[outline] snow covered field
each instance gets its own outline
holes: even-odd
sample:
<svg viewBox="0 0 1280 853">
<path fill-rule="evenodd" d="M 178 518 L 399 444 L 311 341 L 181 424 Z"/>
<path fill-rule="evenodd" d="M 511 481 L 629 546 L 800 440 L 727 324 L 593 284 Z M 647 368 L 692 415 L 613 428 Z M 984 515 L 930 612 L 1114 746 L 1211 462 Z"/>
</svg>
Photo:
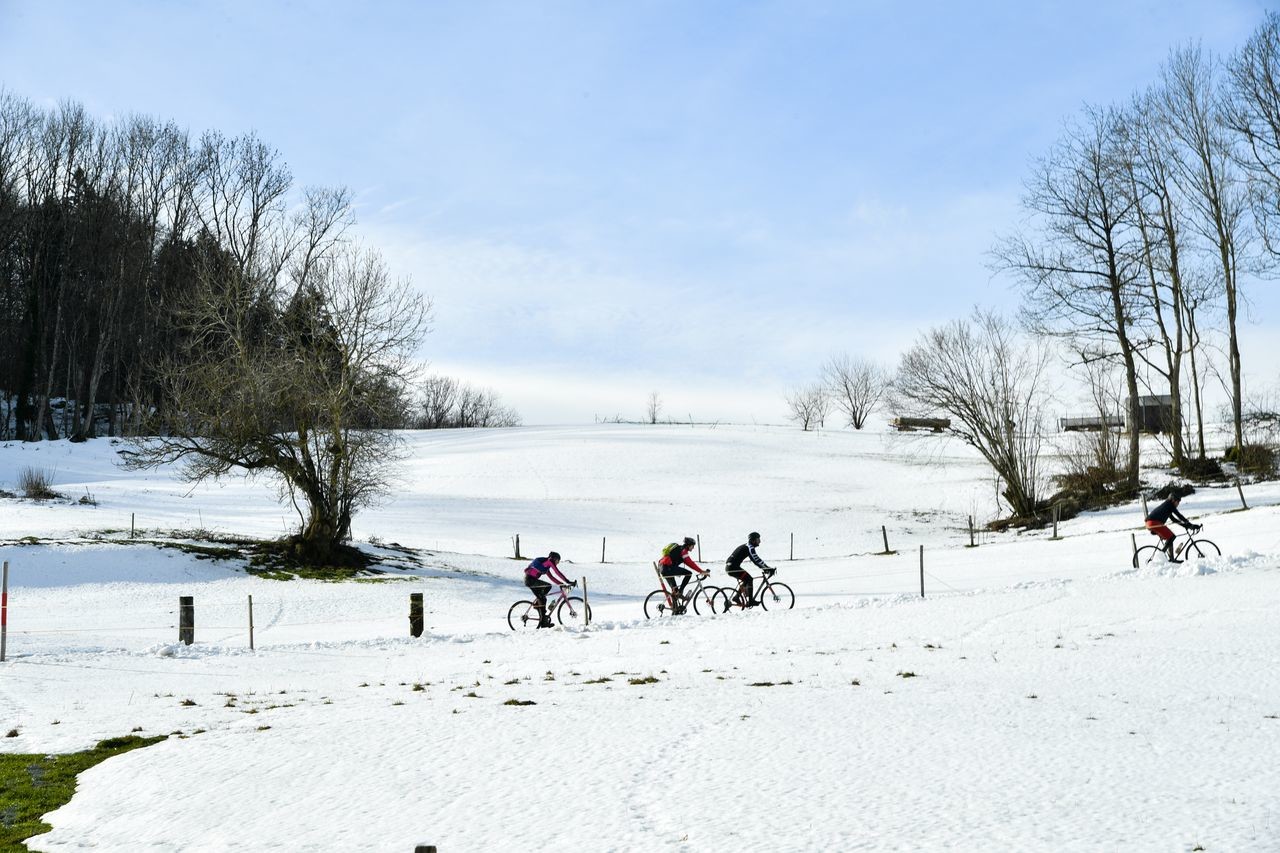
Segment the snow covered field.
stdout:
<svg viewBox="0 0 1280 853">
<path fill-rule="evenodd" d="M 294 523 L 262 486 L 237 482 L 193 489 L 168 475 L 123 472 L 108 441 L 0 447 L 0 488 L 12 489 L 22 467 L 50 469 L 65 502 L 3 501 L 0 556 L 11 563 L 9 661 L 0 666 L 0 726 L 20 733 L 0 741 L 7 752 L 72 751 L 129 731 L 186 734 L 109 760 L 84 774 L 75 798 L 47 819 L 55 830 L 28 843 L 33 850 L 406 850 L 430 842 L 443 852 L 489 850 L 1280 850 L 1280 485 L 1246 486 L 1251 511 L 1241 513 L 1235 489 L 1202 490 L 1183 503 L 1225 553 L 1201 564 L 1130 569 L 1131 533 L 1146 545 L 1139 505 L 1064 522 L 1058 542 L 1041 533 L 988 536 L 968 550 L 967 515 L 989 518 L 994 488 L 986 468 L 963 448 L 931 438 L 755 427 L 601 426 L 410 434 L 411 460 L 393 501 L 356 517 L 356 537 L 410 565 L 391 542 L 417 551 L 421 566 L 389 569 L 386 583 L 279 582 L 247 576 L 234 565 L 127 540 L 132 515 L 144 540 L 172 529 L 272 536 Z M 796 610 L 645 621 L 640 601 L 656 583 L 648 564 L 666 541 L 697 534 L 720 583 L 724 556 L 754 528 L 765 535 L 761 551 L 797 593 Z M 525 558 L 555 548 L 567 556 L 570 577 L 588 577 L 595 621 L 589 630 L 512 634 L 503 620 L 508 604 L 524 596 L 510 538 L 519 533 Z M 177 596 L 196 597 L 196 645 L 176 645 Z M 428 633 L 407 637 L 408 593 L 425 593 Z M 248 650 L 247 595 L 254 595 L 256 652 Z M 927 598 L 919 598 L 919 546 L 924 544 Z M 898 555 L 879 556 L 883 524 Z M 87 492 L 98 505 L 71 504 Z"/>
</svg>

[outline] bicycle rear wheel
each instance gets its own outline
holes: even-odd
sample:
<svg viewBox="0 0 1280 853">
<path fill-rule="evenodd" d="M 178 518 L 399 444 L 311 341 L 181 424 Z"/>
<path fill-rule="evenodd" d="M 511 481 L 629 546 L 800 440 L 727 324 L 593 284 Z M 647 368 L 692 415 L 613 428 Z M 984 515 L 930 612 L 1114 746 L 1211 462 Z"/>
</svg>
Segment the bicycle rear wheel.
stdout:
<svg viewBox="0 0 1280 853">
<path fill-rule="evenodd" d="M 646 618 L 658 618 L 672 615 L 673 611 L 668 599 L 668 594 L 662 589 L 652 591 L 646 598 L 644 604 L 644 610 Z"/>
<path fill-rule="evenodd" d="M 1135 552 L 1132 563 L 1135 569 L 1153 562 L 1156 558 L 1164 555 L 1164 551 L 1156 546 L 1148 545 L 1140 548 Z"/>
<path fill-rule="evenodd" d="M 1201 558 L 1220 556 L 1221 552 L 1218 546 L 1210 540 L 1204 539 L 1193 539 L 1187 545 L 1182 556 L 1184 560 L 1203 559 Z"/>
<path fill-rule="evenodd" d="M 518 601 L 510 607 L 507 617 L 509 627 L 514 631 L 537 628 L 540 617 L 534 601 Z"/>
<path fill-rule="evenodd" d="M 589 619 L 590 609 L 584 600 L 577 596 L 571 596 L 562 601 L 557 608 L 556 615 L 557 620 L 560 625 L 570 627 L 583 627 Z"/>
<path fill-rule="evenodd" d="M 780 582 L 768 582 L 762 586 L 758 595 L 758 600 L 764 610 L 785 610 L 790 609 L 794 606 L 795 598 L 794 594 L 790 587 Z"/>
<path fill-rule="evenodd" d="M 724 611 L 716 609 L 717 598 L 722 589 L 714 586 L 703 586 L 692 598 L 693 611 L 699 615 L 709 615 Z"/>
</svg>

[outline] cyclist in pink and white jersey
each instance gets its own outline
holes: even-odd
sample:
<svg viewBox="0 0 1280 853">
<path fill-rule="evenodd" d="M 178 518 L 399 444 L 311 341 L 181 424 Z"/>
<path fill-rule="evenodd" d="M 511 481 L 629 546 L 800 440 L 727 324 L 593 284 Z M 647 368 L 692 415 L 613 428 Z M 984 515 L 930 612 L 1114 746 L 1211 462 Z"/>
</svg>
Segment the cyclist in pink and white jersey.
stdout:
<svg viewBox="0 0 1280 853">
<path fill-rule="evenodd" d="M 525 585 L 534 593 L 540 618 L 538 628 L 551 628 L 552 623 L 546 612 L 547 596 L 552 584 L 543 580 L 543 576 L 549 576 L 553 582 L 576 587 L 576 581 L 569 581 L 558 568 L 561 557 L 559 553 L 552 551 L 545 557 L 535 558 L 525 570 Z"/>
</svg>

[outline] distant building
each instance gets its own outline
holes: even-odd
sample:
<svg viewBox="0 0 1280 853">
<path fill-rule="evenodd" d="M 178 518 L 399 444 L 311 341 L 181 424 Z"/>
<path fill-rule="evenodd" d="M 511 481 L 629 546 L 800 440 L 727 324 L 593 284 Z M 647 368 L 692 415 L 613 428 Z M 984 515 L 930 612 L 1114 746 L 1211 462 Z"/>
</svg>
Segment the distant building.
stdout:
<svg viewBox="0 0 1280 853">
<path fill-rule="evenodd" d="M 1164 433 L 1171 431 L 1173 423 L 1172 400 L 1171 395 L 1154 395 L 1138 397 L 1138 431 L 1149 433 Z M 1100 431 L 1104 429 L 1122 428 L 1128 432 L 1128 405 L 1123 414 L 1098 416 L 1059 417 L 1058 422 L 1059 431 Z"/>
<path fill-rule="evenodd" d="M 1172 397 L 1168 395 L 1153 395 L 1138 397 L 1138 431 L 1150 433 L 1163 433 L 1171 431 L 1174 427 L 1172 407 Z M 1130 426 L 1127 422 L 1129 408 L 1126 404 L 1126 427 Z"/>
<path fill-rule="evenodd" d="M 1072 431 L 1100 431 L 1110 428 L 1124 427 L 1125 423 L 1123 416 L 1117 415 L 1104 416 L 1063 417 L 1058 419 L 1059 430 L 1063 432 Z"/>
</svg>

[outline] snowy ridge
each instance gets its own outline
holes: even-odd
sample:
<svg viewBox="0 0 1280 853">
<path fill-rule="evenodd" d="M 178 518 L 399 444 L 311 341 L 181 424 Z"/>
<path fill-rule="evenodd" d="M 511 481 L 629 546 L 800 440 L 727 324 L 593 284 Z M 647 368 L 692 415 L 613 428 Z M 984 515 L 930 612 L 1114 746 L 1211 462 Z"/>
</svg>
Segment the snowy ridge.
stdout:
<svg viewBox="0 0 1280 853">
<path fill-rule="evenodd" d="M 0 448 L 0 481 L 41 453 L 58 460 L 62 492 L 92 491 L 98 507 L 5 502 L 3 558 L 11 562 L 10 661 L 0 667 L 0 721 L 20 734 L 0 741 L 7 752 L 67 751 L 134 730 L 186 735 L 112 759 L 84 774 L 73 801 L 47 818 L 55 830 L 30 842 L 32 850 L 175 850 L 406 850 L 427 842 L 444 851 L 515 849 L 576 850 L 1267 850 L 1280 840 L 1280 778 L 1273 747 L 1280 730 L 1280 507 L 1276 485 L 1246 486 L 1252 510 L 1233 513 L 1228 492 L 1206 490 L 1183 505 L 1225 552 L 1200 564 L 1129 566 L 1140 510 L 1130 506 L 1065 522 L 1055 543 L 1044 533 L 990 537 L 974 550 L 956 522 L 990 486 L 981 467 L 951 447 L 924 466 L 887 435 L 809 435 L 766 428 L 671 429 L 621 426 L 412 437 L 411 482 L 386 506 L 357 517 L 357 532 L 416 549 L 422 564 L 379 583 L 280 582 L 247 576 L 235 561 L 213 562 L 170 549 L 96 541 L 94 530 L 127 530 L 130 512 L 157 528 L 275 535 L 281 514 L 260 488 L 236 482 L 194 490 L 165 476 L 126 475 L 112 466 L 110 444 Z M 699 533 L 716 584 L 733 530 L 762 527 L 764 556 L 797 592 L 796 610 L 645 621 L 640 602 L 653 585 L 652 550 L 677 535 Z M 518 530 L 526 556 L 565 541 L 571 577 L 587 576 L 596 620 L 589 629 L 514 634 L 505 627 L 506 606 L 524 596 L 517 563 L 501 551 Z M 196 645 L 176 644 L 177 596 L 196 597 Z M 567 813 L 531 804 L 528 786 L 540 775 L 572 804 Z M 427 633 L 407 637 L 408 593 L 425 594 Z M 882 518 L 900 554 L 876 556 Z M 256 652 L 248 649 L 246 597 L 254 595 Z M 609 529 L 610 563 L 599 565 L 598 530 Z M 919 598 L 919 545 L 925 544 L 926 599 Z M 791 525 L 809 533 L 787 561 Z M 543 811 L 536 840 L 527 839 L 531 814 Z M 568 532 L 543 540 L 532 522 Z M 27 535 L 58 538 L 57 545 L 16 541 Z M 766 807 L 738 809 L 741 795 Z"/>
</svg>

